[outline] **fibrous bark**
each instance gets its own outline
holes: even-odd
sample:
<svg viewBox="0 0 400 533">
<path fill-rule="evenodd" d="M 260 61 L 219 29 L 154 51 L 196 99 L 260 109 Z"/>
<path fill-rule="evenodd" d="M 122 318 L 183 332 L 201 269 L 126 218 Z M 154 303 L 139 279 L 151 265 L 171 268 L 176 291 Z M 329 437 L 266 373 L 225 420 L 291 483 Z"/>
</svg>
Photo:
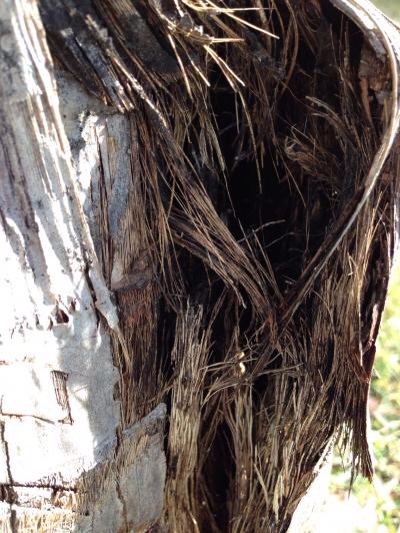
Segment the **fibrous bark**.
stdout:
<svg viewBox="0 0 400 533">
<path fill-rule="evenodd" d="M 70 487 L 81 503 L 74 515 L 94 531 L 131 531 L 157 524 L 174 531 L 284 531 L 338 436 L 353 451 L 353 471 L 371 477 L 373 469 L 367 440 L 368 390 L 398 224 L 399 32 L 372 4 L 359 0 L 238 2 L 160 2 L 40 0 L 39 7 L 51 53 L 50 60 L 35 12 L 32 36 L 24 30 L 31 13 L 16 2 L 15 47 L 22 51 L 22 92 L 16 94 L 12 76 L 2 98 L 6 176 L 1 207 L 5 241 L 14 270 L 19 272 L 28 321 L 12 319 L 10 329 L 21 322 L 23 347 L 51 317 L 51 332 L 43 331 L 50 359 L 37 390 L 54 390 L 53 409 L 37 393 L 35 417 L 52 419 L 60 435 L 69 427 L 71 448 L 78 431 L 75 412 L 88 416 L 86 451 L 75 450 L 81 466 Z M 15 416 L 26 416 L 27 409 L 10 391 L 2 409 L 4 462 L 10 466 L 9 432 Z M 4 500 L 11 525 L 16 523 L 15 505 L 23 506 L 12 468 L 4 468 Z M 86 362 L 85 383 L 93 383 L 84 410 L 74 403 L 74 376 Z M 11 371 L 30 381 L 39 361 L 17 355 Z M 164 487 L 163 402 L 169 413 L 165 442 L 167 464 L 163 514 L 160 506 Z M 82 460 L 104 439 L 108 452 L 90 464 Z M 99 430 L 90 420 L 95 409 L 110 413 Z M 135 490 L 158 492 L 150 503 L 135 499 Z M 40 54 L 31 52 L 35 35 L 40 36 Z M 45 471 L 65 472 L 60 460 Z M 65 489 L 64 485 L 48 481 L 46 488 Z M 19 345 L 8 331 L 9 346 Z M 31 160 L 41 167 L 27 172 Z M 33 486 L 42 478 L 30 476 Z M 93 344 L 85 345 L 87 332 Z"/>
</svg>

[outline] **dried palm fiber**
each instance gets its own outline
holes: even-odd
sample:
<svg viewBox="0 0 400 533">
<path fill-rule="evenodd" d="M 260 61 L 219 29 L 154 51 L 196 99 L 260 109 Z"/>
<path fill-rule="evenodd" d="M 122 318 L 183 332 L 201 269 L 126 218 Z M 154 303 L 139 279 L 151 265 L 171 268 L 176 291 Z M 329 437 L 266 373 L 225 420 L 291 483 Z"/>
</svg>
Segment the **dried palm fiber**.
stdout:
<svg viewBox="0 0 400 533">
<path fill-rule="evenodd" d="M 399 31 L 366 0 L 240 0 L 228 2 L 205 0 L 92 1 L 40 0 L 41 10 L 53 56 L 102 101 L 130 116 L 132 182 L 126 187 L 126 205 L 112 210 L 112 191 L 100 182 L 96 209 L 104 273 L 118 300 L 123 338 L 113 338 L 115 360 L 120 370 L 120 390 L 123 420 L 126 425 L 144 416 L 161 400 L 168 401 L 170 416 L 167 439 L 168 473 L 164 518 L 171 531 L 284 531 L 332 442 L 341 435 L 353 454 L 353 470 L 371 478 L 373 470 L 367 439 L 367 399 L 378 331 L 395 244 L 399 190 L 398 109 L 398 69 L 400 45 Z"/>
</svg>

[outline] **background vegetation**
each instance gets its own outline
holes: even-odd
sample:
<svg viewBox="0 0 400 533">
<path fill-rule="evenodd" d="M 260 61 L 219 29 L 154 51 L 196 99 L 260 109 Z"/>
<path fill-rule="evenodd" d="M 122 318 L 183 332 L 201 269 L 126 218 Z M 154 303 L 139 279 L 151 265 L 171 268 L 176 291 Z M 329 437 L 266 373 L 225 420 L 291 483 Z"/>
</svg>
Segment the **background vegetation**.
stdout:
<svg viewBox="0 0 400 533">
<path fill-rule="evenodd" d="M 375 478 L 372 486 L 365 480 L 360 478 L 356 479 L 351 496 L 348 494 L 350 479 L 348 472 L 349 465 L 343 470 L 342 458 L 337 454 L 334 463 L 330 489 L 332 497 L 327 504 L 335 507 L 335 512 L 341 512 L 343 516 L 349 516 L 346 520 L 347 532 L 378 533 L 395 533 L 400 531 L 400 370 L 400 263 L 399 258 L 393 272 L 389 294 L 377 346 L 376 370 L 372 382 L 370 402 L 371 420 L 371 437 L 375 458 Z M 343 502 L 347 509 L 338 510 L 338 500 Z M 342 528 L 339 533 L 345 533 Z"/>
<path fill-rule="evenodd" d="M 397 20 L 400 24 L 400 1 L 398 0 L 374 0 L 373 3 L 380 9 L 390 17 L 395 20 Z"/>
</svg>

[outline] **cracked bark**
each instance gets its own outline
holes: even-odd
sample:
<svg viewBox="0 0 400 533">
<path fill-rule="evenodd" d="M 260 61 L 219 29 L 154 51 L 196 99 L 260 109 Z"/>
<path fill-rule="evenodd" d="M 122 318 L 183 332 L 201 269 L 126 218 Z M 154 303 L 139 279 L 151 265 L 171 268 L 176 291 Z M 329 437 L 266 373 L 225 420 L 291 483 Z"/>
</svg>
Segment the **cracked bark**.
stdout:
<svg viewBox="0 0 400 533">
<path fill-rule="evenodd" d="M 111 354 L 110 330 L 117 338 L 121 335 L 116 309 L 99 266 L 92 237 L 81 207 L 90 200 L 89 191 L 78 185 L 77 172 L 59 105 L 53 68 L 36 2 L 7 0 L 0 5 L 0 129 L 1 133 L 0 150 L 1 185 L 0 194 L 0 236 L 3 261 L 1 279 L 0 410 L 1 439 L 0 448 L 0 530 L 14 532 L 32 528 L 36 531 L 128 531 L 146 529 L 156 523 L 161 512 L 165 470 L 163 447 L 163 429 L 165 410 L 162 405 L 141 421 L 123 426 L 120 402 L 114 395 L 120 377 Z M 138 508 L 134 497 L 135 491 L 143 492 L 142 507 Z M 124 506 L 120 502 L 121 483 L 124 487 Z M 80 113 L 88 103 L 87 98 L 80 101 Z M 70 112 L 67 104 L 63 109 L 64 117 Z"/>
</svg>

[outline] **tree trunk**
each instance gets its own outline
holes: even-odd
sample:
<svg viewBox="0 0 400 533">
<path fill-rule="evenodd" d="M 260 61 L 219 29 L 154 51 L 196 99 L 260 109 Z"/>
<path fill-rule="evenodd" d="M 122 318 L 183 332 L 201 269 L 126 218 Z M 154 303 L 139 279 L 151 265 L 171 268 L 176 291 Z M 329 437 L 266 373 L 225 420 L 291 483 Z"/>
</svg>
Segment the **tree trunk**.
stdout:
<svg viewBox="0 0 400 533">
<path fill-rule="evenodd" d="M 79 114 L 90 109 L 93 102 L 71 79 L 61 79 L 58 92 L 39 12 L 34 2 L 3 2 L 0 7 L 2 25 L 1 142 L 2 304 L 0 372 L 1 390 L 1 531 L 126 531 L 146 529 L 156 522 L 161 514 L 165 476 L 163 441 L 165 407 L 162 403 L 137 423 L 125 422 L 117 389 L 119 374 L 112 356 L 110 333 L 117 339 L 122 336 L 116 310 L 97 259 L 95 248 L 83 210 L 90 201 L 90 177 L 95 182 L 98 171 L 99 141 L 105 160 L 103 171 L 129 176 L 129 120 L 115 112 L 107 115 L 103 105 L 94 105 L 100 116 L 87 117 L 87 127 L 80 132 Z M 70 127 L 72 154 L 64 131 Z M 74 135 L 78 143 L 82 132 L 81 143 L 74 153 Z"/>
<path fill-rule="evenodd" d="M 63 531 L 124 532 L 156 530 L 187 531 L 287 531 L 296 509 L 310 489 L 339 434 L 353 451 L 353 470 L 371 478 L 373 470 L 367 439 L 369 384 L 398 226 L 399 32 L 378 10 L 363 0 L 270 1 L 264 10 L 258 0 L 234 2 L 239 12 L 211 2 L 157 2 L 50 0 L 4 0 L 0 5 L 0 160 L 1 269 L 0 376 L 0 523 L 3 531 Z M 295 516 L 296 530 L 309 528 Z"/>
</svg>

